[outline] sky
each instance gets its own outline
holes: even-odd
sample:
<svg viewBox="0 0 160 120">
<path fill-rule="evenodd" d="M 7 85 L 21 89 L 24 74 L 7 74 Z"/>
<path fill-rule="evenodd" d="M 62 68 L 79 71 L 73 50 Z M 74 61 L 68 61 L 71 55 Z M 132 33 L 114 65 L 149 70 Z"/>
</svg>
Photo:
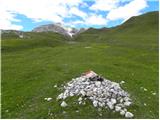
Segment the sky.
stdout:
<svg viewBox="0 0 160 120">
<path fill-rule="evenodd" d="M 0 29 L 8 30 L 9 29 L 27 31 L 29 31 L 36 27 L 41 25 L 48 24 L 60 23 L 65 26 L 79 28 L 87 28 L 92 27 L 96 28 L 107 27 L 112 27 L 121 24 L 133 16 L 137 16 L 151 11 L 159 11 L 159 1 L 157 0 L 0 0 Z"/>
</svg>

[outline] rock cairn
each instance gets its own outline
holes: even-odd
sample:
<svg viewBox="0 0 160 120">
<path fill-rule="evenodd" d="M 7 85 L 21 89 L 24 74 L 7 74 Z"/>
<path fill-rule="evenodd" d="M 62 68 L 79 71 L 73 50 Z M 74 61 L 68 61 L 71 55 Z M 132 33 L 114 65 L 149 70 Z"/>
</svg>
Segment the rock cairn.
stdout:
<svg viewBox="0 0 160 120">
<path fill-rule="evenodd" d="M 98 108 L 103 107 L 120 113 L 120 115 L 124 116 L 127 118 L 131 118 L 134 116 L 131 112 L 127 111 L 127 107 L 131 105 L 132 103 L 128 93 L 121 88 L 119 83 L 113 82 L 99 76 L 94 72 L 92 71 L 90 71 L 77 78 L 73 79 L 69 82 L 68 82 L 66 86 L 64 86 L 65 91 L 58 96 L 57 99 L 63 99 L 63 103 L 64 105 L 64 101 L 67 97 L 74 96 L 79 96 L 78 100 L 79 104 L 85 104 L 85 100 L 88 99 L 92 101 L 94 107 Z M 66 103 L 65 106 L 67 106 Z"/>
</svg>

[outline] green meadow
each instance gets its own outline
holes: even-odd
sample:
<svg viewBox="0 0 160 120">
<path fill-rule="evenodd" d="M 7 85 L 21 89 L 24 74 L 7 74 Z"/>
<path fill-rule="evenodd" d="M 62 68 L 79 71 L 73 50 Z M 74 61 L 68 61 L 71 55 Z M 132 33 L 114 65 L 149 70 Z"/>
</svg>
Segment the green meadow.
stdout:
<svg viewBox="0 0 160 120">
<path fill-rule="evenodd" d="M 137 17 L 133 17 L 121 25 L 113 28 L 109 28 L 95 29 L 91 28 L 84 32 L 72 38 L 65 37 L 57 33 L 47 32 L 49 33 L 44 33 L 24 32 L 24 38 L 17 37 L 14 33 L 2 34 L 1 49 L 2 53 L 1 66 L 2 70 L 1 77 L 2 77 L 1 84 L 2 118 L 36 118 L 34 119 L 43 118 L 66 118 L 64 119 L 73 118 L 85 119 L 92 118 L 124 118 L 124 117 L 115 112 L 105 109 L 100 112 L 88 100 L 86 105 L 79 105 L 76 97 L 67 98 L 66 101 L 69 107 L 63 108 L 60 105 L 61 101 L 56 100 L 57 96 L 63 91 L 62 86 L 73 78 L 80 76 L 84 71 L 92 70 L 108 79 L 116 82 L 125 81 L 122 87 L 124 89 L 130 93 L 133 103 L 128 109 L 128 110 L 134 114 L 135 118 L 159 118 L 159 79 L 158 75 L 159 73 L 158 69 L 159 64 L 158 57 L 159 57 L 158 50 L 158 12 L 152 12 Z M 43 99 L 50 96 L 52 100 L 48 102 Z M 147 92 L 142 89 L 142 87 L 147 89 Z M 57 89 L 53 86 L 57 84 Z M 151 94 L 156 92 L 156 95 Z"/>
</svg>

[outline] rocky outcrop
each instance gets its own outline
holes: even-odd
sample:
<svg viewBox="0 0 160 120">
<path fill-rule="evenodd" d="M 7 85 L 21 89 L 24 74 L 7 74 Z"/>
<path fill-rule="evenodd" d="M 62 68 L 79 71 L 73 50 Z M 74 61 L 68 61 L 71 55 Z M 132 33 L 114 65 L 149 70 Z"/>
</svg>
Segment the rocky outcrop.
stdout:
<svg viewBox="0 0 160 120">
<path fill-rule="evenodd" d="M 78 29 L 74 28 L 66 27 L 59 23 L 55 24 L 52 24 L 44 25 L 37 27 L 32 30 L 34 32 L 55 32 L 61 34 L 65 36 L 68 36 L 73 37 L 73 36 L 82 32 L 86 30 L 84 29 Z"/>
</svg>

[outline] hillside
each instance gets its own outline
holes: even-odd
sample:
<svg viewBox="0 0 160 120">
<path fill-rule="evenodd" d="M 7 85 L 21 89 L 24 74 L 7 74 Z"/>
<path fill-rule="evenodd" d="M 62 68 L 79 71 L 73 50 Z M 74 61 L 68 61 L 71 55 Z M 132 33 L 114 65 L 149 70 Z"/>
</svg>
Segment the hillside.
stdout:
<svg viewBox="0 0 160 120">
<path fill-rule="evenodd" d="M 158 22 L 159 14 L 156 10 L 156 12 L 152 12 L 144 14 L 139 16 L 133 17 L 128 20 L 121 25 L 109 29 L 105 28 L 101 29 L 92 29 L 94 28 L 89 29 L 85 32 L 76 37 L 76 40 L 79 41 L 95 41 L 100 42 L 98 41 L 105 42 L 103 41 L 109 42 L 116 41 L 114 42 L 119 42 L 120 39 L 120 43 L 121 42 L 125 40 L 134 41 L 136 40 L 130 40 L 133 39 L 139 39 L 136 41 L 142 43 L 145 41 L 141 41 L 145 39 L 149 42 L 148 38 L 152 37 L 156 38 L 154 39 L 157 43 L 158 35 L 157 37 L 158 31 Z"/>
<path fill-rule="evenodd" d="M 6 32 L 2 34 L 2 48 L 1 46 L 2 51 L 10 51 L 21 50 L 29 48 L 45 47 L 49 46 L 47 47 L 56 47 L 54 46 L 65 44 L 65 43 L 68 39 L 68 38 L 60 34 L 51 32 L 40 32 L 42 33 L 36 32 L 31 32 L 9 31 L 9 33 L 5 31 Z"/>
<path fill-rule="evenodd" d="M 78 35 L 73 40 L 60 34 L 51 32 L 20 32 L 10 31 L 12 32 L 2 34 L 2 56 L 1 88 L 2 93 L 1 98 L 2 110 L 2 118 L 11 118 L 28 119 L 33 118 L 37 119 L 39 118 L 58 119 L 62 118 L 69 119 L 94 119 L 107 119 L 112 118 L 116 119 L 125 118 L 118 113 L 109 111 L 108 109 L 103 109 L 100 111 L 92 105 L 90 101 L 86 101 L 86 105 L 79 105 L 74 97 L 65 100 L 68 105 L 65 109 L 60 106 L 61 102 L 56 100 L 57 96 L 62 92 L 62 86 L 64 85 L 73 78 L 81 75 L 81 73 L 92 70 L 106 78 L 115 82 L 126 81 L 122 86 L 124 90 L 129 92 L 134 104 L 127 109 L 134 114 L 134 118 L 140 119 L 141 118 L 159 119 L 159 85 L 159 71 L 158 67 L 159 63 L 158 58 L 159 57 L 158 50 L 158 12 L 151 12 L 143 15 L 131 18 L 122 25 L 112 28 L 95 29 L 93 28 L 86 31 Z M 44 99 L 50 97 L 53 99 L 49 102 L 44 100 Z M 58 87 L 54 87 L 56 84 Z"/>
</svg>

